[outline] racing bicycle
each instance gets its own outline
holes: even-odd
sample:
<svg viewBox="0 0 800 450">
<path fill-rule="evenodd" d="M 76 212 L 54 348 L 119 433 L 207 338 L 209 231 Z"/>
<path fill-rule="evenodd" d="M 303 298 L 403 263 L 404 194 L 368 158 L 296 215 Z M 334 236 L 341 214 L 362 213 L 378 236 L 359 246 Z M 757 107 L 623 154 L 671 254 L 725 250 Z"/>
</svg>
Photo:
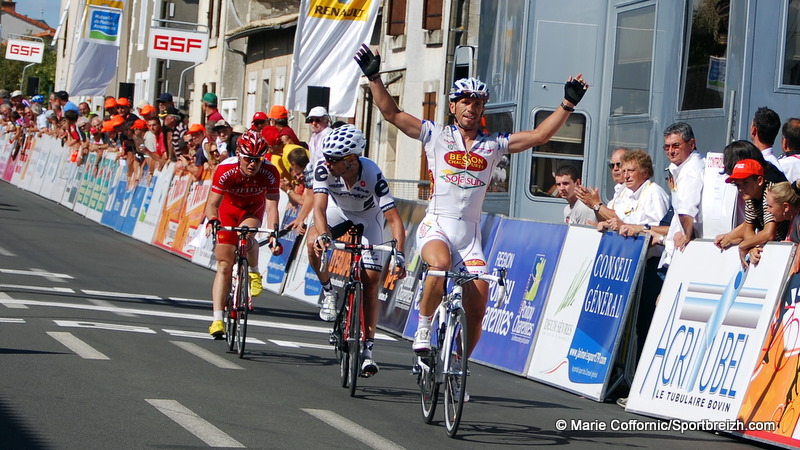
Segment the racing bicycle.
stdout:
<svg viewBox="0 0 800 450">
<path fill-rule="evenodd" d="M 228 351 L 233 351 L 235 346 L 239 358 L 243 358 L 246 341 L 248 313 L 253 310 L 250 289 L 248 251 L 251 245 L 249 238 L 250 234 L 263 233 L 269 233 L 277 236 L 281 235 L 276 226 L 274 230 L 251 227 L 246 226 L 218 226 L 213 229 L 213 241 L 215 245 L 218 231 L 229 231 L 238 233 L 238 238 L 235 253 L 230 292 L 226 302 L 224 313 L 225 337 Z M 270 238 L 258 242 L 259 246 L 268 245 Z M 272 250 L 279 255 L 282 248 Z M 276 239 L 274 246 L 280 246 Z M 283 234 L 288 231 L 284 230 Z"/>
<path fill-rule="evenodd" d="M 435 414 L 440 388 L 444 389 L 445 424 L 449 437 L 455 437 L 462 417 L 468 371 L 468 359 L 462 356 L 467 340 L 467 319 L 462 304 L 462 285 L 476 279 L 495 282 L 500 290 L 495 295 L 499 302 L 505 298 L 505 283 L 506 269 L 498 269 L 497 275 L 487 274 L 474 274 L 463 271 L 452 271 L 430 270 L 426 263 L 421 272 L 420 293 L 421 295 L 425 276 L 439 276 L 452 281 L 452 287 L 449 292 L 444 293 L 442 301 L 432 317 L 431 342 L 431 350 L 424 354 L 415 353 L 415 358 L 411 373 L 417 375 L 417 382 L 420 388 L 422 412 L 424 422 L 430 424 Z"/>
<path fill-rule="evenodd" d="M 344 286 L 344 301 L 337 305 L 337 315 L 328 341 L 333 345 L 340 367 L 340 379 L 342 387 L 349 387 L 350 397 L 354 396 L 360 371 L 360 356 L 364 344 L 365 334 L 363 303 L 363 285 L 361 277 L 361 259 L 363 250 L 388 251 L 394 256 L 396 241 L 392 240 L 386 243 L 377 245 L 366 245 L 359 243 L 351 243 L 333 240 L 329 246 L 333 249 L 345 251 L 351 253 L 349 276 Z M 351 227 L 348 234 L 353 242 L 360 242 L 358 227 Z M 323 251 L 321 259 L 321 271 L 325 273 L 328 260 L 327 251 Z"/>
</svg>

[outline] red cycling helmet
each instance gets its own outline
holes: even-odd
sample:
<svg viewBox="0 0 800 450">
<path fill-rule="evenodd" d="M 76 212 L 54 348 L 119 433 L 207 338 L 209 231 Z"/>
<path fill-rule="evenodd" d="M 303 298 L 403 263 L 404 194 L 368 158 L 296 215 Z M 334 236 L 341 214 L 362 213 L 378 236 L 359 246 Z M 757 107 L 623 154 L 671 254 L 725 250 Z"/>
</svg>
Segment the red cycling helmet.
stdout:
<svg viewBox="0 0 800 450">
<path fill-rule="evenodd" d="M 259 132 L 254 130 L 249 130 L 240 136 L 237 142 L 237 150 L 239 154 L 245 156 L 258 157 L 263 156 L 266 154 L 268 147 L 267 142 Z"/>
</svg>

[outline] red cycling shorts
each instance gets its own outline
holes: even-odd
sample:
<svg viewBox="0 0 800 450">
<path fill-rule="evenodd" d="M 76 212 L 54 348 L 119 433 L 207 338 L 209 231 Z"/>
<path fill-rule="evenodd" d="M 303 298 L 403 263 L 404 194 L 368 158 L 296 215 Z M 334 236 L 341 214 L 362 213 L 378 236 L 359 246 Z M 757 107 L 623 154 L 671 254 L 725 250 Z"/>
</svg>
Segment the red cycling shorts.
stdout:
<svg viewBox="0 0 800 450">
<path fill-rule="evenodd" d="M 241 207 L 234 205 L 227 201 L 223 201 L 219 209 L 219 219 L 222 226 L 238 226 L 247 218 L 252 217 L 257 219 L 260 224 L 264 215 L 266 200 L 262 197 L 260 201 Z M 220 230 L 217 235 L 217 243 L 226 244 L 237 245 L 237 232 Z"/>
</svg>

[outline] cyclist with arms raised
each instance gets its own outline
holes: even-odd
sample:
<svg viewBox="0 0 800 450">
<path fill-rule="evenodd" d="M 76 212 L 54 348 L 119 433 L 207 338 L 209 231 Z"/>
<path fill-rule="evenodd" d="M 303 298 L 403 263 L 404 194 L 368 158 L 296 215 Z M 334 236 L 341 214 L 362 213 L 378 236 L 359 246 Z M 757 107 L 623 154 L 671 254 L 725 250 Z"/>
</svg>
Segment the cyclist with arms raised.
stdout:
<svg viewBox="0 0 800 450">
<path fill-rule="evenodd" d="M 445 126 L 422 120 L 400 110 L 386 89 L 380 78 L 380 55 L 374 55 L 365 44 L 355 58 L 367 78 L 374 101 L 385 119 L 408 136 L 422 141 L 427 157 L 430 179 L 433 185 L 426 216 L 420 224 L 417 234 L 417 246 L 423 259 L 434 270 L 466 270 L 472 273 L 487 272 L 487 264 L 481 245 L 480 226 L 481 210 L 493 169 L 506 153 L 517 153 L 548 142 L 565 122 L 588 88 L 580 73 L 566 82 L 564 100 L 554 112 L 535 129 L 510 134 L 500 133 L 486 134 L 481 131 L 481 122 L 489 96 L 486 84 L 474 78 L 460 79 L 454 82 L 449 95 L 449 110 L 454 118 L 454 124 Z M 413 345 L 414 352 L 425 353 L 430 350 L 431 319 L 441 299 L 444 286 L 444 278 L 427 276 L 420 305 L 418 326 Z M 466 356 L 470 355 L 481 335 L 481 325 L 488 299 L 488 283 L 481 280 L 475 280 L 463 285 L 464 306 L 468 322 Z"/>
<path fill-rule="evenodd" d="M 397 249 L 404 249 L 405 230 L 390 193 L 388 184 L 378 166 L 368 158 L 360 156 L 366 146 L 366 141 L 362 133 L 352 125 L 345 125 L 334 130 L 324 139 L 322 147 L 323 159 L 319 160 L 314 169 L 313 191 L 314 195 L 314 224 L 308 235 L 310 264 L 317 273 L 323 288 L 323 299 L 320 317 L 326 321 L 333 321 L 336 317 L 337 298 L 332 286 L 329 273 L 319 273 L 319 264 L 321 252 L 328 247 L 332 239 L 339 239 L 354 225 L 363 225 L 362 244 L 378 245 L 384 242 L 383 236 L 384 220 L 388 221 L 392 236 L 397 240 Z M 371 376 L 379 371 L 372 354 L 378 318 L 378 295 L 382 265 L 381 252 L 364 250 L 362 254 L 363 274 L 363 304 L 365 331 L 365 344 L 361 356 L 361 371 L 363 376 Z M 396 271 L 400 278 L 405 277 L 405 263 L 402 251 L 396 251 Z"/>
<path fill-rule="evenodd" d="M 269 145 L 257 131 L 250 130 L 242 135 L 237 142 L 238 155 L 226 159 L 218 165 L 214 173 L 211 190 L 206 204 L 205 213 L 209 219 L 206 231 L 208 235 L 216 226 L 245 226 L 258 228 L 266 210 L 266 220 L 271 229 L 277 226 L 280 177 L 277 168 L 264 158 Z M 238 240 L 236 232 L 219 230 L 215 254 L 217 261 L 217 269 L 212 288 L 213 320 L 208 332 L 216 338 L 221 338 L 224 333 L 223 314 L 232 279 L 235 251 Z M 258 246 L 253 235 L 247 237 L 251 244 L 248 251 L 250 290 L 252 296 L 258 296 L 262 290 L 261 276 L 258 267 Z"/>
</svg>

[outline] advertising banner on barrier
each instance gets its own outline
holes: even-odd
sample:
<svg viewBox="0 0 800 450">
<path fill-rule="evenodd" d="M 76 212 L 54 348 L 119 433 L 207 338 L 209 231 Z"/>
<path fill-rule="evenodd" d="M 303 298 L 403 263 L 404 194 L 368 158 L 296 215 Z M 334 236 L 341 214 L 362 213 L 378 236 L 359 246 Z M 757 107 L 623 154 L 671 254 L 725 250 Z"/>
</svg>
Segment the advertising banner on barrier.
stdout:
<svg viewBox="0 0 800 450">
<path fill-rule="evenodd" d="M 406 232 L 406 239 L 403 251 L 406 259 L 406 267 L 407 273 L 406 278 L 398 281 L 395 275 L 388 273 L 390 268 L 387 264 L 382 275 L 383 284 L 379 291 L 378 297 L 379 301 L 379 314 L 378 324 L 382 327 L 403 334 L 412 304 L 422 264 L 416 248 L 415 239 L 417 228 L 425 213 L 425 205 L 409 201 L 395 200 L 398 213 L 403 221 Z"/>
<path fill-rule="evenodd" d="M 472 359 L 509 370 L 518 374 L 524 373 L 556 266 L 568 228 L 565 224 L 548 224 L 503 218 L 496 230 L 496 236 L 487 260 L 489 269 L 505 268 L 507 272 L 507 294 L 504 301 L 496 297 L 496 285 L 490 285 L 490 296 L 483 321 L 481 339 L 472 354 Z"/>
<path fill-rule="evenodd" d="M 173 177 L 160 219 L 154 237 L 153 244 L 168 250 L 172 251 L 180 222 L 183 215 L 185 203 L 193 177 L 189 173 Z"/>
<path fill-rule="evenodd" d="M 800 415 L 793 402 L 799 396 L 798 376 L 800 376 L 800 311 L 795 310 L 800 298 L 800 274 L 793 274 L 790 278 L 785 290 L 781 307 L 776 310 L 764 345 L 759 356 L 755 369 L 738 415 L 738 420 L 745 424 L 754 424 L 775 423 L 775 430 L 744 431 L 745 437 L 800 449 Z"/>
<path fill-rule="evenodd" d="M 10 139 L 10 135 L 7 133 L 0 133 L 0 178 L 4 174 L 7 167 L 11 159 L 11 146 L 9 143 Z"/>
<path fill-rule="evenodd" d="M 92 191 L 95 184 L 96 172 L 92 170 L 97 159 L 97 155 L 94 153 L 90 153 L 87 157 L 85 163 L 80 165 L 82 175 L 73 208 L 75 212 L 84 216 L 86 215 Z"/>
<path fill-rule="evenodd" d="M 171 181 L 175 173 L 175 163 L 170 162 L 154 174 L 156 178 L 152 192 L 149 198 L 148 206 L 145 210 L 140 209 L 134 228 L 132 235 L 135 239 L 148 243 L 152 242 L 159 219 L 164 207 L 171 183 Z"/>
<path fill-rule="evenodd" d="M 310 304 L 317 305 L 321 292 L 322 288 L 316 275 L 309 263 L 306 248 L 306 242 L 305 238 L 300 242 L 300 247 L 284 284 L 284 289 L 283 294 Z M 310 223 L 310 216 L 306 223 Z"/>
<path fill-rule="evenodd" d="M 729 421 L 736 419 L 758 360 L 765 336 L 787 276 L 794 250 L 793 244 L 769 243 L 764 247 L 759 265 L 742 269 L 737 246 L 722 252 L 710 241 L 701 240 L 690 243 L 683 252 L 676 252 L 667 274 L 630 391 L 627 404 L 628 411 L 659 417 L 696 421 L 702 420 Z"/>
<path fill-rule="evenodd" d="M 206 201 L 211 190 L 211 175 L 210 172 L 204 180 L 196 181 L 192 182 L 187 196 L 185 205 L 172 247 L 173 251 L 181 255 L 191 259 L 195 249 L 193 246 L 188 245 L 194 237 L 205 215 L 205 209 Z"/>
<path fill-rule="evenodd" d="M 110 227 L 115 228 L 120 218 L 122 206 L 126 195 L 127 185 L 127 175 L 128 171 L 126 158 L 123 158 L 118 161 L 118 167 L 117 171 L 116 182 L 111 189 L 101 220 L 102 224 Z"/>
<path fill-rule="evenodd" d="M 281 237 L 279 241 L 283 248 L 283 252 L 279 255 L 273 255 L 271 249 L 267 246 L 261 247 L 259 261 L 263 282 L 264 288 L 272 292 L 281 294 L 287 274 L 287 270 L 290 263 L 290 258 L 298 251 L 295 248 L 295 243 L 301 241 L 297 232 L 292 231 Z M 289 223 L 294 222 L 301 207 L 290 204 L 287 200 L 280 227 L 281 230 L 285 229 Z M 281 195 L 282 200 L 286 195 Z"/>
<path fill-rule="evenodd" d="M 614 232 L 599 233 L 591 228 L 570 227 L 562 254 L 571 256 L 559 259 L 552 288 L 547 300 L 528 372 L 530 378 L 600 401 L 604 400 L 620 338 L 640 271 L 643 266 L 647 240 L 643 237 L 625 238 Z"/>
<path fill-rule="evenodd" d="M 142 178 L 135 187 L 134 191 L 124 215 L 120 226 L 119 231 L 127 235 L 131 236 L 137 222 L 140 212 L 147 209 L 154 188 L 158 181 L 159 175 L 159 170 L 154 171 L 152 176 L 147 176 L 148 170 L 146 164 L 142 170 Z"/>
</svg>

